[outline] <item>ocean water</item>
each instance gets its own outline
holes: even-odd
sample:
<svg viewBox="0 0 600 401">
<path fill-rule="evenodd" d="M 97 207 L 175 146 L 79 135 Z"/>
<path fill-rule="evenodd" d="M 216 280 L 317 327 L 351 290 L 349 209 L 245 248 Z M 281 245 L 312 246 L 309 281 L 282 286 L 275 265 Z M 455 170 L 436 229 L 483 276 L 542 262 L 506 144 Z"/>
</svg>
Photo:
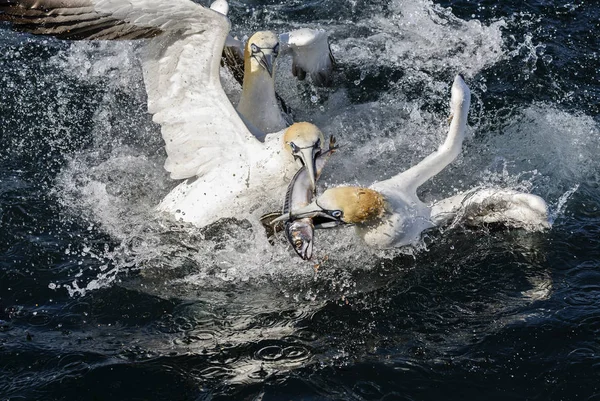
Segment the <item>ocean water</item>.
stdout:
<svg viewBox="0 0 600 401">
<path fill-rule="evenodd" d="M 543 233 L 493 227 L 475 230 L 458 225 L 427 234 L 416 248 L 374 252 L 363 245 L 350 228 L 318 232 L 314 260 L 304 263 L 282 241 L 270 246 L 256 222 L 261 212 L 199 230 L 155 213 L 154 208 L 174 185 L 162 167 L 165 157 L 160 131 L 146 112 L 146 98 L 138 57 L 139 43 L 67 42 L 13 32 L 9 24 L 0 25 L 0 400 L 514 400 L 600 400 L 600 38 L 600 6 L 593 2 L 425 0 L 399 1 L 322 0 L 277 2 L 244 0 L 231 3 L 232 28 L 240 38 L 265 28 L 280 32 L 306 26 L 327 29 L 338 65 L 334 85 L 326 90 L 292 79 L 289 60 L 279 60 L 277 89 L 299 120 L 313 121 L 328 135 L 335 135 L 342 148 L 323 172 L 319 189 L 345 183 L 366 185 L 402 171 L 432 152 L 445 136 L 451 78 L 460 71 L 473 91 L 468 136 L 458 160 L 420 189 L 421 198 L 432 201 L 476 186 L 497 185 L 541 195 L 550 205 L 553 227 Z"/>
</svg>

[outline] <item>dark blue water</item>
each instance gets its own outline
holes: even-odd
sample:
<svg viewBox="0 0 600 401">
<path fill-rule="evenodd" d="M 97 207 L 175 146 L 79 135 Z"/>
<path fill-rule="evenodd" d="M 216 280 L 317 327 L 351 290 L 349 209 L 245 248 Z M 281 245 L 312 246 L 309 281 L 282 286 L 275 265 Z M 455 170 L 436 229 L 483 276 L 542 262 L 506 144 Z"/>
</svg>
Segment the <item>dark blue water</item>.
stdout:
<svg viewBox="0 0 600 401">
<path fill-rule="evenodd" d="M 600 6 L 592 2 L 506 1 L 385 2 L 336 0 L 280 2 L 233 2 L 232 24 L 242 35 L 265 26 L 280 31 L 308 24 L 329 30 L 339 66 L 335 85 L 329 91 L 287 81 L 281 91 L 302 117 L 320 123 L 326 133 L 335 133 L 348 149 L 323 177 L 325 185 L 384 177 L 426 155 L 441 139 L 438 122 L 446 118 L 447 84 L 458 69 L 466 73 L 474 98 L 470 119 L 472 137 L 458 161 L 422 189 L 428 200 L 485 182 L 525 189 L 544 197 L 553 209 L 553 229 L 536 233 L 492 227 L 481 230 L 456 227 L 426 236 L 423 248 L 410 253 L 381 254 L 365 250 L 350 233 L 319 233 L 317 260 L 306 265 L 289 252 L 272 250 L 254 238 L 248 222 L 226 222 L 203 231 L 178 224 L 150 212 L 173 185 L 161 168 L 164 156 L 159 130 L 145 113 L 145 94 L 133 45 L 72 44 L 12 32 L 8 24 L 0 24 L 0 400 L 452 400 L 457 399 L 600 400 L 600 119 L 600 38 Z M 372 153 L 357 157 L 361 145 Z"/>
</svg>

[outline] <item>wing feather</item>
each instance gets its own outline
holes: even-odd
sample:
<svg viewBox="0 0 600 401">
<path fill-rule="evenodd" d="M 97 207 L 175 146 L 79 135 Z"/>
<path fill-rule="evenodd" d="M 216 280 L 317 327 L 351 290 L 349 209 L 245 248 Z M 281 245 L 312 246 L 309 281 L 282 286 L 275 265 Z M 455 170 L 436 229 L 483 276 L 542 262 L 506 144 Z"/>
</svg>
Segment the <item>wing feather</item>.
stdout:
<svg viewBox="0 0 600 401">
<path fill-rule="evenodd" d="M 153 120 L 160 125 L 168 157 L 164 165 L 174 179 L 182 179 L 204 174 L 224 166 L 236 166 L 236 172 L 248 169 L 253 155 L 262 150 L 261 144 L 248 130 L 223 90 L 219 75 L 221 55 L 230 27 L 228 19 L 222 14 L 187 0 L 0 0 L 0 19 L 12 21 L 16 29 L 38 34 L 54 35 L 62 38 L 77 39 L 129 39 L 154 37 L 145 47 L 142 62 L 143 73 L 148 99 L 148 110 L 153 116 Z"/>
</svg>

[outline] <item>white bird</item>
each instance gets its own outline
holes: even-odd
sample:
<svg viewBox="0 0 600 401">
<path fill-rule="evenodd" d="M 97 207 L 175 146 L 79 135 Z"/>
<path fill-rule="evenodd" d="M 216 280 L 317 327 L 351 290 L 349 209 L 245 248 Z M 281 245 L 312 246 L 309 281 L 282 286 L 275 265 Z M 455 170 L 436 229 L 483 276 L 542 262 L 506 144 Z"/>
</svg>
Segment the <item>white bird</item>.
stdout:
<svg viewBox="0 0 600 401">
<path fill-rule="evenodd" d="M 324 142 L 320 131 L 311 124 L 299 124 L 291 127 L 282 136 L 285 125 L 275 99 L 272 70 L 280 39 L 270 32 L 260 32 L 250 38 L 246 46 L 246 76 L 241 105 L 243 120 L 227 97 L 221 85 L 219 72 L 221 56 L 230 28 L 226 13 L 226 2 L 220 1 L 215 5 L 216 11 L 187 0 L 125 0 L 0 0 L 0 19 L 11 21 L 16 29 L 68 39 L 128 39 L 149 38 L 142 59 L 142 65 L 149 113 L 153 114 L 153 121 L 160 125 L 167 155 L 165 167 L 173 179 L 188 179 L 176 187 L 161 203 L 158 208 L 201 227 L 224 217 L 244 216 L 268 198 L 280 199 L 285 191 L 288 179 L 297 168 L 294 159 L 300 160 L 310 170 L 311 180 L 315 180 L 314 160 Z M 269 136 L 263 133 L 279 131 Z"/>
<path fill-rule="evenodd" d="M 241 97 L 237 109 L 241 114 L 247 124 L 257 128 L 264 133 L 270 133 L 278 131 L 289 125 L 276 97 L 274 75 L 275 61 L 279 53 L 279 40 L 277 35 L 269 31 L 261 31 L 252 35 L 246 43 L 244 54 L 244 72 Z"/>
<path fill-rule="evenodd" d="M 457 75 L 452 86 L 451 105 L 452 118 L 447 138 L 437 151 L 427 157 L 415 166 L 387 180 L 374 183 L 368 188 L 348 186 L 331 188 L 327 190 L 310 204 L 289 213 L 276 220 L 296 219 L 309 217 L 313 218 L 316 227 L 329 227 L 341 224 L 354 224 L 357 232 L 369 246 L 380 248 L 389 248 L 417 244 L 423 231 L 446 222 L 460 214 L 468 223 L 475 224 L 497 222 L 519 227 L 538 229 L 549 227 L 547 206 L 543 199 L 535 195 L 508 190 L 475 190 L 449 198 L 430 206 L 419 200 L 416 191 L 421 185 L 441 171 L 459 155 L 466 130 L 467 117 L 470 105 L 470 92 L 462 77 Z"/>
<path fill-rule="evenodd" d="M 258 137 L 284 128 L 289 125 L 289 116 L 280 107 L 280 100 L 276 96 L 274 77 L 276 60 L 279 56 L 288 54 L 292 56 L 292 74 L 303 81 L 308 73 L 315 84 L 319 86 L 327 86 L 331 85 L 335 61 L 329 45 L 328 35 L 325 31 L 305 28 L 278 35 L 270 31 L 256 32 L 244 43 L 228 34 L 225 43 L 227 49 L 233 49 L 231 57 L 226 60 L 228 67 L 234 71 L 234 76 L 242 76 L 242 92 L 237 108 L 249 129 Z M 216 0 L 211 4 L 210 8 L 226 16 L 229 9 L 227 0 Z"/>
<path fill-rule="evenodd" d="M 240 65 L 227 65 L 243 75 L 243 84 L 240 102 L 237 109 L 248 128 L 261 141 L 266 134 L 278 131 L 290 125 L 292 120 L 280 107 L 274 86 L 274 63 L 280 52 L 293 56 L 292 73 L 302 80 L 308 72 L 317 85 L 328 85 L 332 79 L 334 60 L 329 47 L 328 36 L 325 31 L 305 28 L 278 35 L 268 31 L 254 33 L 245 44 L 231 37 L 229 23 L 226 17 L 229 7 L 227 0 L 215 0 L 209 10 L 189 0 L 175 0 L 165 4 L 157 0 L 136 0 L 125 2 L 110 0 L 74 0 L 67 2 L 59 0 L 0 0 L 0 20 L 10 20 L 16 29 L 36 34 L 52 35 L 64 39 L 82 39 L 97 40 L 138 39 L 158 37 L 149 47 L 154 50 L 150 58 L 161 58 L 164 51 L 174 46 L 183 49 L 181 41 L 207 56 L 219 57 L 223 38 L 225 46 L 236 49 L 236 60 L 227 60 Z M 204 47 L 198 47 L 201 36 Z M 189 35 L 194 36 L 194 40 L 188 40 Z"/>
</svg>

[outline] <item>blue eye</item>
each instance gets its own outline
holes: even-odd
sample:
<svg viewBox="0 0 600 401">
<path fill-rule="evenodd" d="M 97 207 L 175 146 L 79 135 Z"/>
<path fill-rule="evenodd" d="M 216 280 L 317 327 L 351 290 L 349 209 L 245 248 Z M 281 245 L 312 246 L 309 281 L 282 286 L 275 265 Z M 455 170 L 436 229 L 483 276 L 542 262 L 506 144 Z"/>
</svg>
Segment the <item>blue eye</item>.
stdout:
<svg viewBox="0 0 600 401">
<path fill-rule="evenodd" d="M 256 53 L 260 51 L 259 47 L 254 44 L 251 44 L 251 49 L 252 53 Z"/>
<path fill-rule="evenodd" d="M 300 150 L 300 148 L 292 142 L 289 142 L 289 144 L 291 148 L 293 153 L 298 153 Z"/>
<path fill-rule="evenodd" d="M 330 213 L 331 216 L 335 218 L 339 218 L 342 217 L 343 212 L 339 210 L 335 210 Z"/>
</svg>

